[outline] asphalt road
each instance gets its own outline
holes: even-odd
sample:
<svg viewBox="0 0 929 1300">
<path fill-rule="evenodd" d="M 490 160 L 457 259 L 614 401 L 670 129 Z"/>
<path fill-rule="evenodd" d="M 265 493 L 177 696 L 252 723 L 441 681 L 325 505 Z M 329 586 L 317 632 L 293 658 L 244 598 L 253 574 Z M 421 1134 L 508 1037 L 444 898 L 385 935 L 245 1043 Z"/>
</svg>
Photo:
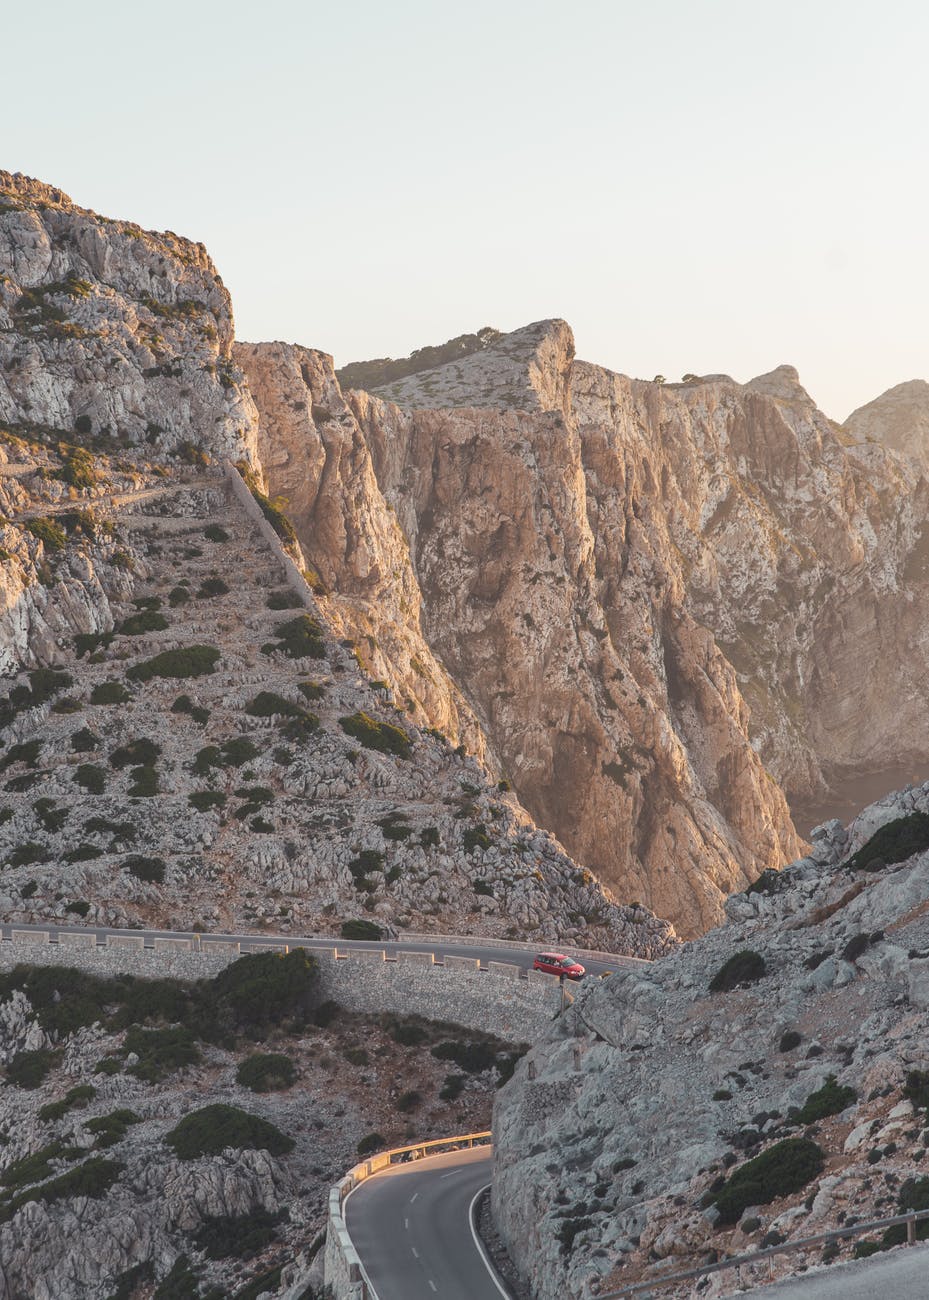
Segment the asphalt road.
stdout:
<svg viewBox="0 0 929 1300">
<path fill-rule="evenodd" d="M 282 943 L 292 947 L 354 949 L 385 950 L 389 958 L 399 951 L 433 952 L 438 960 L 446 955 L 479 958 L 483 966 L 489 961 L 517 964 L 525 970 L 531 969 L 534 954 L 531 950 L 482 945 L 479 937 L 472 943 L 443 943 L 439 940 L 393 941 L 353 941 L 327 936 L 304 936 L 268 933 L 230 934 L 209 932 L 198 936 L 202 939 L 239 942 L 243 952 L 270 943 Z M 9 939 L 12 931 L 45 931 L 51 933 L 55 943 L 60 931 L 76 933 L 95 933 L 100 944 L 105 943 L 107 934 L 144 936 L 145 947 L 152 947 L 155 938 L 197 939 L 192 933 L 166 930 L 141 930 L 86 926 L 59 926 L 2 922 L 0 926 L 0 937 Z M 598 975 L 623 965 L 625 960 L 618 955 L 612 963 L 585 958 L 582 963 L 590 974 Z"/>
<path fill-rule="evenodd" d="M 346 1198 L 344 1209 L 348 1231 L 379 1300 L 491 1300 L 500 1300 L 508 1294 L 487 1267 L 471 1232 L 469 1212 L 472 1200 L 491 1181 L 491 1148 L 481 1147 L 443 1154 L 407 1164 L 395 1165 L 365 1181 Z"/>
<path fill-rule="evenodd" d="M 902 1248 L 864 1260 L 813 1271 L 785 1282 L 758 1288 L 749 1292 L 769 1300 L 876 1300 L 929 1300 L 929 1245 Z M 734 1296 L 747 1294 L 741 1291 L 730 1293 Z"/>
</svg>

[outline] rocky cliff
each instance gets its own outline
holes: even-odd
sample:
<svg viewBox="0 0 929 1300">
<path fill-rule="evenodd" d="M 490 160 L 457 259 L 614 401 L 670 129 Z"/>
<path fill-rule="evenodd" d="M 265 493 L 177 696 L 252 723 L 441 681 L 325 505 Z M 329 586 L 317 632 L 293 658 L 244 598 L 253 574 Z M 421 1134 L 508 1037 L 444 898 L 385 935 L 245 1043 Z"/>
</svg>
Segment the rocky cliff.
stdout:
<svg viewBox="0 0 929 1300">
<path fill-rule="evenodd" d="M 262 447 L 272 485 L 295 501 L 307 482 L 315 504 L 297 513 L 301 541 L 345 611 L 376 671 L 419 711 L 463 723 L 451 682 L 463 691 L 486 738 L 487 750 L 535 816 L 626 899 L 642 899 L 691 935 L 718 921 L 724 896 L 799 851 L 782 789 L 798 800 L 813 798 L 845 775 L 919 761 L 929 753 L 929 734 L 917 687 L 929 671 L 919 613 L 927 587 L 920 546 L 928 493 L 916 466 L 878 445 L 858 444 L 820 413 L 788 366 L 743 385 L 721 375 L 677 385 L 645 383 L 575 360 L 571 331 L 552 320 L 495 339 L 443 365 L 394 379 L 374 395 L 351 393 L 344 404 L 327 357 L 280 345 L 238 353 L 261 411 Z M 338 443 L 358 466 L 350 485 L 344 470 L 328 501 L 320 490 L 322 467 L 347 464 L 322 438 L 323 415 L 337 412 Z M 416 666 L 424 663 L 431 649 L 428 691 Z"/>
<path fill-rule="evenodd" d="M 523 1063 L 495 1106 L 493 1211 L 510 1252 L 538 1300 L 570 1295 L 582 1299 L 729 1256 L 926 1206 L 929 1185 L 924 1165 L 929 1079 L 929 921 L 929 784 L 872 805 L 846 830 L 834 822 L 817 831 L 810 855 L 726 904 L 731 922 L 647 968 L 583 987 L 573 1005 Z M 855 1254 L 854 1242 L 780 1256 L 773 1262 L 774 1277 Z M 719 1274 L 700 1285 L 700 1295 L 729 1295 L 736 1285 L 732 1274 Z M 868 1236 L 858 1255 L 906 1238 L 891 1230 Z M 741 1286 L 764 1285 L 768 1264 L 742 1269 Z M 691 1296 L 690 1281 L 668 1288 L 667 1295 Z"/>
<path fill-rule="evenodd" d="M 856 441 L 862 443 L 870 441 L 898 450 L 924 469 L 929 463 L 929 383 L 923 380 L 913 380 L 895 386 L 871 402 L 855 410 L 844 423 L 844 430 Z"/>
</svg>

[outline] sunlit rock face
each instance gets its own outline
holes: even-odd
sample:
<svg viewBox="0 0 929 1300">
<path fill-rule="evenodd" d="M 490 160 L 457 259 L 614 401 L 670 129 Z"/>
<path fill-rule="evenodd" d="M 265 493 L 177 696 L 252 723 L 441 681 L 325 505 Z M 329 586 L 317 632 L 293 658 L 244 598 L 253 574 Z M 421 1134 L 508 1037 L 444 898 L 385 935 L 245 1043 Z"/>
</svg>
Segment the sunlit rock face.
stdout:
<svg viewBox="0 0 929 1300">
<path fill-rule="evenodd" d="M 642 382 L 575 359 L 571 329 L 562 321 L 543 321 L 490 342 L 473 355 L 394 381 L 377 392 L 340 394 L 328 357 L 276 344 L 238 354 L 262 413 L 261 445 L 271 484 L 294 502 L 301 539 L 375 668 L 416 711 L 486 749 L 535 816 L 628 900 L 642 900 L 692 935 L 718 921 L 724 896 L 800 851 L 783 793 L 810 800 L 837 775 L 893 766 L 929 754 L 929 728 L 919 694 L 928 669 L 919 613 L 925 582 L 919 542 L 927 508 L 926 485 L 913 462 L 872 443 L 856 444 L 817 409 L 788 365 L 743 385 L 721 375 L 673 385 Z M 437 664 L 428 688 L 411 663 L 429 648 Z M 466 697 L 485 739 L 476 739 L 452 684 Z M 363 617 L 357 607 L 360 587 L 371 602 Z"/>
</svg>

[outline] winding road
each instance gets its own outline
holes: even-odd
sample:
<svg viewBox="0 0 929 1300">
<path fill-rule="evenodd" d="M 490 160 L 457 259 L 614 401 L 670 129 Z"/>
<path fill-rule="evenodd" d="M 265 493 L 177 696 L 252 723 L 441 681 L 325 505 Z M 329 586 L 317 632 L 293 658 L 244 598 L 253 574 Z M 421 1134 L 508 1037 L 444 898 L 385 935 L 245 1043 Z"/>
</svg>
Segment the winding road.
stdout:
<svg viewBox="0 0 929 1300">
<path fill-rule="evenodd" d="M 405 1164 L 394 1165 L 368 1179 L 347 1196 L 344 1207 L 347 1226 L 370 1283 L 379 1300 L 481 1300 L 501 1300 L 509 1295 L 487 1262 L 471 1226 L 471 1207 L 477 1195 L 491 1180 L 491 1148 L 479 1147 L 469 1150 L 454 1151 Z"/>
<path fill-rule="evenodd" d="M 547 950 L 543 944 L 536 948 L 489 945 L 476 936 L 468 943 L 441 936 L 419 936 L 394 940 L 349 940 L 328 936 L 300 936 L 292 934 L 258 933 L 230 934 L 215 932 L 197 934 L 187 931 L 147 930 L 92 926 L 64 926 L 2 922 L 0 926 L 0 940 L 10 940 L 13 931 L 50 934 L 52 945 L 57 944 L 59 934 L 96 935 L 98 945 L 105 945 L 109 936 L 143 937 L 145 947 L 153 948 L 155 939 L 175 939 L 188 940 L 195 944 L 201 941 L 240 943 L 242 952 L 263 948 L 270 944 L 285 944 L 292 948 L 351 950 L 355 949 L 384 950 L 389 960 L 399 952 L 432 952 L 438 962 L 446 956 L 461 956 L 479 959 L 483 966 L 492 961 L 517 964 L 525 971 L 531 969 L 535 952 Z M 581 957 L 589 974 L 600 975 L 624 965 L 646 965 L 643 959 L 618 956 L 611 959 Z"/>
</svg>

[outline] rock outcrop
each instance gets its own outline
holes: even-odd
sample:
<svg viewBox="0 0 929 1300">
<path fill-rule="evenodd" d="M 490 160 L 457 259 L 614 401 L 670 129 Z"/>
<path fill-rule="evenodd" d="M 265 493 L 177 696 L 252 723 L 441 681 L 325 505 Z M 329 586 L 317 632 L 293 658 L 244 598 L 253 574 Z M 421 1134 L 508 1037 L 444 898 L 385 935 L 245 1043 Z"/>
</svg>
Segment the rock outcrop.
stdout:
<svg viewBox="0 0 929 1300">
<path fill-rule="evenodd" d="M 238 352 L 261 411 L 261 445 L 272 488 L 296 502 L 299 537 L 367 657 L 378 645 L 372 668 L 419 711 L 447 726 L 464 717 L 451 683 L 463 691 L 486 738 L 486 751 L 533 814 L 624 898 L 645 901 L 691 936 L 718 921 L 725 895 L 795 855 L 799 846 L 782 792 L 809 801 L 842 776 L 929 757 L 929 731 L 918 691 L 929 665 L 917 626 L 927 578 L 919 547 L 929 502 L 926 484 L 912 464 L 874 444 L 855 445 L 816 409 L 790 366 L 742 385 L 722 375 L 677 385 L 645 383 L 575 360 L 570 329 L 558 321 L 533 324 L 436 368 L 395 379 L 376 394 L 340 394 L 328 357 L 280 344 Z M 330 495 L 321 490 L 324 468 L 339 467 Z M 431 692 L 418 673 L 429 646 Z M 455 732 L 475 745 L 473 725 Z"/>
<path fill-rule="evenodd" d="M 871 402 L 855 410 L 844 423 L 844 431 L 861 444 L 870 441 L 895 449 L 908 457 L 924 470 L 929 464 L 929 383 L 923 380 L 912 380 L 892 387 Z"/>
<path fill-rule="evenodd" d="M 929 919 L 929 784 L 872 805 L 846 831 L 837 821 L 816 829 L 809 856 L 760 882 L 761 888 L 729 899 L 729 923 L 644 969 L 586 983 L 547 1037 L 534 1047 L 495 1106 L 493 1208 L 510 1253 L 539 1300 L 570 1294 L 584 1298 L 789 1239 L 802 1239 L 852 1222 L 893 1216 L 923 1192 L 929 1027 Z M 776 1276 L 852 1254 L 855 1242 L 775 1258 Z M 811 1172 L 795 1180 L 775 1164 L 788 1139 L 812 1156 Z M 768 1174 L 758 1173 L 741 1201 L 733 1192 L 746 1159 L 768 1152 Z M 729 1295 L 733 1276 L 721 1274 L 702 1285 L 700 1295 Z M 768 1280 L 768 1264 L 756 1275 L 743 1268 L 741 1285 Z M 680 1298 L 694 1293 L 689 1281 L 667 1290 Z"/>
</svg>

